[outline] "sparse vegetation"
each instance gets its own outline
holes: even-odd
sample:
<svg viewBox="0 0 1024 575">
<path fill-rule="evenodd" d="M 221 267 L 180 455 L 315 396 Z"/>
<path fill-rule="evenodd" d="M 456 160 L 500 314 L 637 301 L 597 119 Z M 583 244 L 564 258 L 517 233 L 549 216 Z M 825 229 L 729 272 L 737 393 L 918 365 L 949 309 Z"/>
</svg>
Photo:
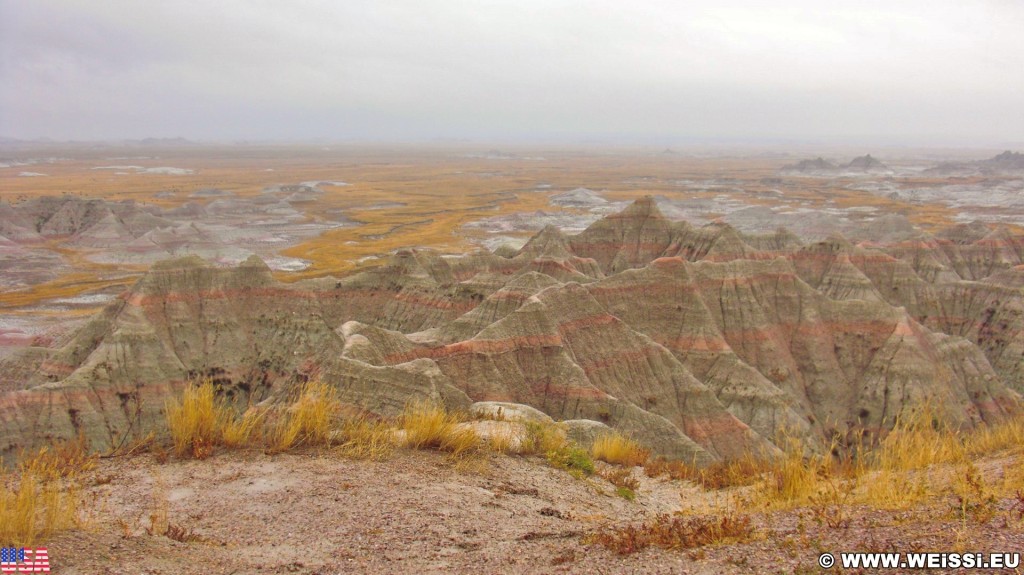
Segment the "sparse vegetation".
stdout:
<svg viewBox="0 0 1024 575">
<path fill-rule="evenodd" d="M 751 455 L 747 455 L 740 458 L 711 464 L 702 468 L 677 460 L 668 460 L 662 457 L 650 460 L 644 464 L 644 472 L 649 478 L 664 476 L 677 480 L 693 481 L 706 489 L 720 489 L 752 485 L 760 480 L 763 474 L 770 470 L 773 464 L 771 461 Z"/>
<path fill-rule="evenodd" d="M 592 538 L 592 542 L 603 546 L 619 554 L 632 554 L 652 546 L 667 549 L 678 550 L 731 541 L 740 541 L 748 539 L 753 533 L 750 517 L 745 515 L 699 516 L 688 517 L 661 514 L 650 522 L 636 526 L 631 525 L 607 530 L 599 533 Z"/>
<path fill-rule="evenodd" d="M 298 389 L 295 400 L 285 408 L 251 408 L 239 416 L 224 399 L 218 397 L 212 382 L 206 381 L 198 384 L 192 383 L 186 387 L 180 400 L 175 398 L 168 400 L 166 408 L 166 419 L 176 456 L 203 459 L 211 455 L 216 447 L 237 448 L 263 444 L 269 452 L 281 452 L 300 445 L 326 445 L 331 439 L 340 405 L 333 388 L 326 383 L 315 381 L 306 383 Z"/>
<path fill-rule="evenodd" d="M 547 452 L 546 457 L 548 461 L 552 466 L 566 470 L 575 477 L 580 478 L 592 475 L 595 471 L 594 463 L 588 451 L 573 444 L 566 443 L 560 447 Z"/>
<path fill-rule="evenodd" d="M 614 467 L 604 466 L 596 473 L 600 476 L 616 487 L 616 494 L 625 499 L 632 501 L 636 499 L 636 491 L 640 488 L 640 483 L 638 479 L 634 477 L 631 468 Z"/>
<path fill-rule="evenodd" d="M 968 463 L 958 469 L 951 486 L 956 503 L 954 507 L 957 519 L 965 526 L 968 521 L 978 524 L 988 523 L 995 516 L 997 509 L 997 499 L 995 495 L 985 483 L 980 473 L 975 465 Z"/>
</svg>

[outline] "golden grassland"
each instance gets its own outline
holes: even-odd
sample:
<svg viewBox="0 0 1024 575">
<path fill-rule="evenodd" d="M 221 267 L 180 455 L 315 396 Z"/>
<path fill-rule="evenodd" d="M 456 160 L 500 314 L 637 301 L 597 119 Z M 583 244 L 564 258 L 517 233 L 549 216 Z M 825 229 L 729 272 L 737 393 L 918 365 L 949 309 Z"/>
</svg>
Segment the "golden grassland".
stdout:
<svg viewBox="0 0 1024 575">
<path fill-rule="evenodd" d="M 560 211 L 548 202 L 550 194 L 581 186 L 603 191 L 610 200 L 632 200 L 646 194 L 661 194 L 668 197 L 713 198 L 725 193 L 752 205 L 777 203 L 771 191 L 778 186 L 762 179 L 774 177 L 781 160 L 767 158 L 691 157 L 631 149 L 609 150 L 512 150 L 523 157 L 500 159 L 469 157 L 466 149 L 431 147 L 356 148 L 349 146 L 217 147 L 45 150 L 20 155 L 71 157 L 52 164 L 0 168 L 0 200 L 11 201 L 45 195 L 72 194 L 116 200 L 130 199 L 170 207 L 211 200 L 188 197 L 199 189 L 216 188 L 244 197 L 258 195 L 266 186 L 316 180 L 345 180 L 350 186 L 323 186 L 325 193 L 302 207 L 314 220 L 340 210 L 364 225 L 333 230 L 283 250 L 284 255 L 310 260 L 310 267 L 300 272 L 276 274 L 279 279 L 289 281 L 347 273 L 369 263 L 356 263 L 367 256 L 379 256 L 399 248 L 425 246 L 459 254 L 471 248 L 470 233 L 461 227 L 472 220 L 517 212 Z M 96 290 L 129 285 L 145 268 L 96 264 L 83 258 L 88 252 L 68 249 L 57 241 L 45 246 L 63 256 L 73 270 L 66 276 L 22 290 L 0 293 L 0 308 L 12 310 Z M 941 205 L 914 205 L 860 191 L 831 187 L 824 180 L 792 178 L 785 188 L 786 200 L 804 202 L 811 208 L 875 206 L 887 213 L 905 213 L 913 222 L 931 228 L 952 223 L 953 210 Z M 115 174 L 113 170 L 94 170 L 99 166 L 125 164 L 149 167 L 168 166 L 195 170 L 189 175 Z M 726 176 L 741 181 L 742 185 L 696 191 L 673 184 L 680 179 L 701 180 Z M 44 172 L 48 177 L 17 177 L 25 170 Z M 166 190 L 178 192 L 170 197 L 155 197 Z M 552 188 L 537 190 L 540 181 Z"/>
</svg>

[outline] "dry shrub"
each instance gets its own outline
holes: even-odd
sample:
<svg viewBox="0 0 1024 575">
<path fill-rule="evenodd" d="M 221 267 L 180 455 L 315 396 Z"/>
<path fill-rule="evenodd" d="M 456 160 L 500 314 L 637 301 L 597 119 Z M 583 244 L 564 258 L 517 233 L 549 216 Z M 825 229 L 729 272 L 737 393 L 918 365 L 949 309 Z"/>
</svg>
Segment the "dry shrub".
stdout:
<svg viewBox="0 0 1024 575">
<path fill-rule="evenodd" d="M 627 468 L 604 468 L 598 472 L 598 475 L 603 478 L 616 487 L 626 488 L 632 491 L 638 490 L 640 485 L 638 479 L 634 477 L 631 470 Z"/>
<path fill-rule="evenodd" d="M 193 529 L 172 523 L 168 523 L 165 531 L 163 535 L 168 538 L 180 542 L 187 543 L 204 541 L 203 537 L 195 533 Z"/>
<path fill-rule="evenodd" d="M 480 445 L 479 438 L 473 429 L 462 425 L 462 418 L 448 411 L 442 406 L 427 402 L 413 402 L 408 404 L 399 419 L 399 428 L 405 433 L 404 446 L 415 449 L 434 449 L 448 452 L 453 456 L 461 456 L 478 450 Z"/>
<path fill-rule="evenodd" d="M 594 459 L 614 464 L 632 467 L 645 464 L 651 453 L 634 440 L 618 433 L 608 433 L 597 437 L 591 449 L 591 453 Z"/>
<path fill-rule="evenodd" d="M 688 517 L 663 515 L 656 516 L 650 523 L 611 529 L 597 534 L 593 537 L 592 541 L 622 555 L 635 553 L 652 546 L 675 550 L 692 548 L 716 543 L 748 540 L 753 532 L 750 517 L 745 515 L 699 516 Z"/>
<path fill-rule="evenodd" d="M 970 520 L 978 524 L 988 523 L 996 514 L 998 501 L 994 493 L 985 483 L 977 467 L 969 463 L 959 468 L 951 486 L 956 501 L 955 510 L 958 519 L 965 523 Z"/>
</svg>

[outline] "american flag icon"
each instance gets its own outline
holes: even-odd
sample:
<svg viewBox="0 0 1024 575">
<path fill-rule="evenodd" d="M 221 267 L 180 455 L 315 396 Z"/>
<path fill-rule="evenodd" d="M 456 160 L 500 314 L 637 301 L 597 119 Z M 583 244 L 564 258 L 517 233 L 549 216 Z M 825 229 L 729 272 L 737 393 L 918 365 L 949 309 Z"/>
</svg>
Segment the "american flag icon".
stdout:
<svg viewBox="0 0 1024 575">
<path fill-rule="evenodd" d="M 50 572 L 47 548 L 25 548 L 5 547 L 0 549 L 0 573 L 4 574 L 27 573 L 37 573 Z"/>
</svg>

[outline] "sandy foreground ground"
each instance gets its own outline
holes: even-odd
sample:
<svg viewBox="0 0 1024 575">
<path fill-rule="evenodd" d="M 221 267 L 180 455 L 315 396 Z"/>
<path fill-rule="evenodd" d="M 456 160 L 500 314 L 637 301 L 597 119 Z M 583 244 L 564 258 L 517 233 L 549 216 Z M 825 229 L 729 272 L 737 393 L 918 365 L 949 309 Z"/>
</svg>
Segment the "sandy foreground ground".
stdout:
<svg viewBox="0 0 1024 575">
<path fill-rule="evenodd" d="M 706 509 L 722 493 L 706 492 L 688 483 L 646 478 L 639 467 L 633 471 L 642 481 L 636 501 L 624 500 L 602 478 L 578 479 L 544 464 L 542 459 L 491 455 L 469 464 L 455 465 L 439 453 L 399 451 L 385 461 L 350 460 L 329 451 L 267 455 L 257 452 L 222 453 L 204 461 L 157 463 L 151 454 L 103 460 L 85 476 L 86 495 L 93 502 L 87 527 L 59 534 L 47 542 L 54 574 L 62 575 L 124 574 L 129 575 L 297 573 L 327 575 L 346 573 L 826 573 L 817 564 L 820 553 L 848 551 L 1024 551 L 1024 527 L 1016 499 L 996 501 L 994 516 L 983 524 L 956 518 L 952 496 L 909 511 L 881 511 L 853 508 L 831 514 L 847 524 L 834 528 L 816 520 L 811 510 L 751 513 L 755 530 L 749 540 L 685 550 L 650 549 L 624 557 L 588 541 L 588 536 L 610 526 L 647 521 L 659 513 Z M 198 540 L 186 543 L 146 532 L 155 518 L 193 533 Z"/>
</svg>

